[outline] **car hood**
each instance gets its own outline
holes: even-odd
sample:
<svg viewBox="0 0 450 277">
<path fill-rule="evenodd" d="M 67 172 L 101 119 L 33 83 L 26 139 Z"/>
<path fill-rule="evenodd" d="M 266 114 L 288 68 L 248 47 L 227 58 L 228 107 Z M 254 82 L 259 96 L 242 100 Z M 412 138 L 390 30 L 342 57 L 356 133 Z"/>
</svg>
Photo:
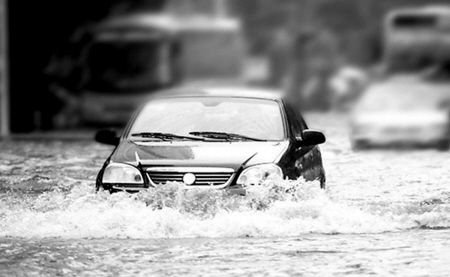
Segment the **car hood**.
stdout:
<svg viewBox="0 0 450 277">
<path fill-rule="evenodd" d="M 402 112 L 406 113 L 413 112 L 421 112 L 426 110 L 433 111 L 443 110 L 447 111 L 450 106 L 450 92 L 449 94 L 450 81 L 432 81 L 419 74 L 399 74 L 385 80 L 374 83 L 368 87 L 356 105 L 354 111 L 359 112 Z"/>
<path fill-rule="evenodd" d="M 277 142 L 180 142 L 176 141 L 172 142 L 156 142 L 146 143 L 127 141 L 123 141 L 117 148 L 111 158 L 112 162 L 122 162 L 137 165 L 138 160 L 145 166 L 190 166 L 227 167 L 236 170 L 243 165 L 251 165 L 265 163 L 277 162 L 285 152 L 289 146 L 289 141 Z"/>
</svg>

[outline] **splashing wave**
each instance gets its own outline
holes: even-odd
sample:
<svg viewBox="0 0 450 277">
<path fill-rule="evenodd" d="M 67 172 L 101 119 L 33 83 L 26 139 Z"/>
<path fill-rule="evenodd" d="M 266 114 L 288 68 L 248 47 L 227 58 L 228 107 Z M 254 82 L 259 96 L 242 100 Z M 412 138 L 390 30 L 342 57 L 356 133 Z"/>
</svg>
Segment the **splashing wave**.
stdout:
<svg viewBox="0 0 450 277">
<path fill-rule="evenodd" d="M 185 189 L 175 183 L 136 194 L 118 193 L 111 195 L 105 192 L 94 193 L 91 184 L 86 182 L 74 187 L 70 191 L 54 190 L 34 196 L 10 193 L 4 194 L 0 200 L 0 236 L 27 237 L 100 238 L 152 238 L 207 237 L 248 237 L 297 236 L 307 233 L 322 233 L 326 234 L 345 233 L 376 233 L 418 228 L 450 228 L 449 205 L 440 202 L 406 207 L 394 206 L 380 210 L 373 206 L 359 207 L 334 201 L 315 183 L 307 183 L 301 180 L 296 181 L 286 181 L 249 188 L 246 196 L 230 195 L 227 191 L 210 189 Z"/>
</svg>

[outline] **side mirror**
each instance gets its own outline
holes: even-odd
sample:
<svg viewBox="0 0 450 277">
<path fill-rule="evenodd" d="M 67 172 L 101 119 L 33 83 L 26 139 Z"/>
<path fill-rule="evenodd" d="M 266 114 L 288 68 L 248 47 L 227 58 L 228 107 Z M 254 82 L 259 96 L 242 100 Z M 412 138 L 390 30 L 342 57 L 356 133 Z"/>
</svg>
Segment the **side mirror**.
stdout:
<svg viewBox="0 0 450 277">
<path fill-rule="evenodd" d="M 297 139 L 297 144 L 299 147 L 304 146 L 313 146 L 325 143 L 326 141 L 325 135 L 321 132 L 312 130 L 304 130 L 303 133 L 303 137 L 299 139 Z"/>
<path fill-rule="evenodd" d="M 96 133 L 95 137 L 95 141 L 97 141 L 97 142 L 109 145 L 113 145 L 115 146 L 119 144 L 120 139 L 116 132 L 117 131 L 106 129 L 105 130 L 101 130 Z"/>
</svg>

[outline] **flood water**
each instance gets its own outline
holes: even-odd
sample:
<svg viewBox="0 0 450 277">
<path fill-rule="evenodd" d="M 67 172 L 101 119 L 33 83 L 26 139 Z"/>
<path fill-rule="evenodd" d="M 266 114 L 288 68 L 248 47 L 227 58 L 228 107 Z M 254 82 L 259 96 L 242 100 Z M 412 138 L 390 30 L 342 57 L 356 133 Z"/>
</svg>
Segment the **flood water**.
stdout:
<svg viewBox="0 0 450 277">
<path fill-rule="evenodd" d="M 354 153 L 350 148 L 344 116 L 335 114 L 307 116 L 310 126 L 325 131 L 329 141 L 322 148 L 327 177 L 327 191 L 320 191 L 318 183 L 306 183 L 300 180 L 269 185 L 252 190 L 244 197 L 226 195 L 223 191 L 182 190 L 175 184 L 167 185 L 164 190 L 154 190 L 133 195 L 124 194 L 94 193 L 94 178 L 112 148 L 87 141 L 75 142 L 0 142 L 0 276 L 153 276 L 157 275 L 236 276 L 248 275 L 259 276 L 356 276 L 363 275 L 386 276 L 450 276 L 450 153 L 431 150 L 376 150 Z M 284 192 L 286 187 L 291 188 L 289 193 Z"/>
</svg>

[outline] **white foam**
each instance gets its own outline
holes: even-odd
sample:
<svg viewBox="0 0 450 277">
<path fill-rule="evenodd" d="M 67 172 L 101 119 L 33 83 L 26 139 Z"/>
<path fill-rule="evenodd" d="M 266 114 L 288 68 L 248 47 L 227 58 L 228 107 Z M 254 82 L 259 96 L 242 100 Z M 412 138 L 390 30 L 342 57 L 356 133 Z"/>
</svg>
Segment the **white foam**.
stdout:
<svg viewBox="0 0 450 277">
<path fill-rule="evenodd" d="M 381 214 L 331 200 L 324 191 L 320 190 L 318 183 L 306 183 L 302 181 L 285 181 L 280 183 L 251 188 L 245 197 L 228 195 L 225 191 L 215 190 L 184 190 L 176 184 L 170 184 L 163 188 L 137 194 L 118 193 L 111 195 L 105 192 L 95 194 L 91 185 L 86 183 L 76 187 L 68 192 L 56 191 L 44 193 L 35 198 L 9 195 L 0 200 L 0 236 L 29 237 L 98 238 L 164 238 L 199 237 L 251 237 L 297 236 L 307 233 L 374 233 L 426 227 L 449 227 L 450 223 L 447 209 L 440 209 L 409 212 L 405 210 L 392 211 Z M 284 191 L 290 189 L 289 194 Z"/>
</svg>

